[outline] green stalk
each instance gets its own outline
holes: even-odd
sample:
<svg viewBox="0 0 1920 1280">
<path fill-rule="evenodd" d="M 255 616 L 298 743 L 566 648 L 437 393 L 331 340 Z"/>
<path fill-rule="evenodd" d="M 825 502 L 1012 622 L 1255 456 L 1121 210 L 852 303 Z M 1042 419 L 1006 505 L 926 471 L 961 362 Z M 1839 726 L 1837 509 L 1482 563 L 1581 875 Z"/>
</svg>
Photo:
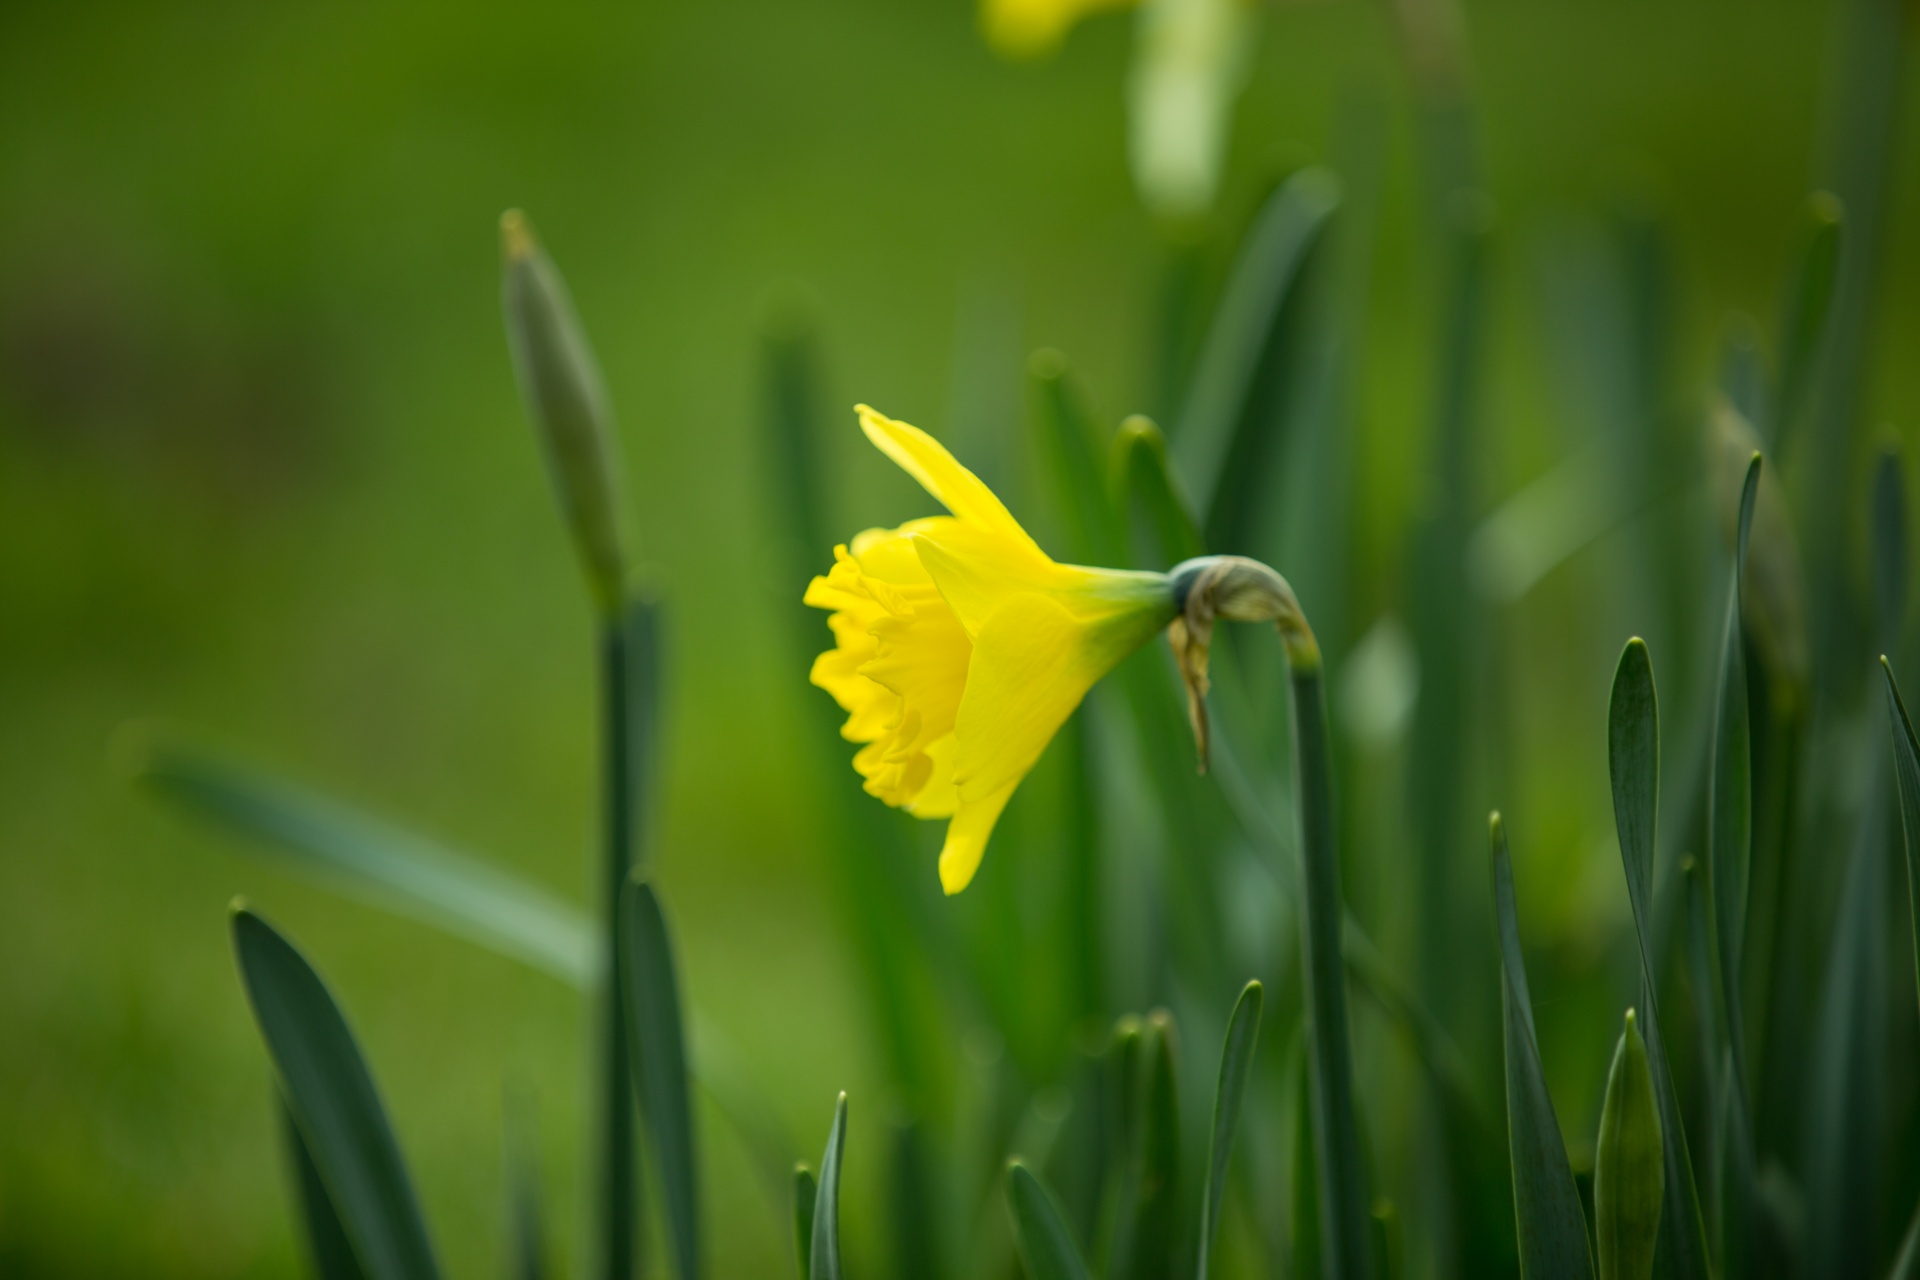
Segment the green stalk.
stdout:
<svg viewBox="0 0 1920 1280">
<path fill-rule="evenodd" d="M 1351 1061 L 1342 956 L 1342 904 L 1322 663 L 1311 633 L 1285 635 L 1292 687 L 1293 747 L 1301 865 L 1301 905 L 1315 1149 L 1323 1272 L 1331 1280 L 1364 1280 L 1374 1275 L 1370 1205 L 1353 1108 Z"/>
<path fill-rule="evenodd" d="M 616 613 L 603 616 L 600 646 L 603 749 L 604 848 L 601 910 L 606 945 L 602 948 L 598 1027 L 600 1058 L 595 1088 L 596 1112 L 603 1116 L 597 1185 L 601 1200 L 598 1207 L 602 1246 L 603 1275 L 609 1280 L 629 1280 L 637 1257 L 639 1169 L 636 1157 L 629 1051 L 623 1017 L 624 995 L 615 944 L 621 893 L 632 868 L 638 799 L 632 755 L 634 725 L 630 697 L 629 637 L 623 620 Z"/>
</svg>

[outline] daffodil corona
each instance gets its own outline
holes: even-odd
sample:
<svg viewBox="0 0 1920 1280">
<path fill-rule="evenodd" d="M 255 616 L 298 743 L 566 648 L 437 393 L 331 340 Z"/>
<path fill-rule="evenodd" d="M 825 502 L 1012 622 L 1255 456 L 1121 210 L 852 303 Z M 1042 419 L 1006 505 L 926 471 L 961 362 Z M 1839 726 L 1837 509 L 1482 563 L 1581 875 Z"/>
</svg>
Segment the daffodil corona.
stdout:
<svg viewBox="0 0 1920 1280">
<path fill-rule="evenodd" d="M 818 656 L 810 677 L 848 712 L 842 736 L 862 745 L 853 762 L 869 793 L 920 818 L 950 820 L 938 870 L 946 893 L 957 893 L 971 881 L 1002 809 L 1052 738 L 1095 683 L 1162 629 L 1180 619 L 1177 650 L 1197 707 L 1204 693 L 1206 640 L 1214 617 L 1249 617 L 1247 572 L 1228 573 L 1219 566 L 1252 564 L 1220 558 L 1191 562 L 1168 574 L 1058 564 L 1044 553 L 993 493 L 928 434 L 860 405 L 859 422 L 870 441 L 916 480 L 951 513 L 861 533 L 835 550 L 835 566 L 808 586 L 805 603 L 832 612 L 829 621 L 837 646 Z M 1298 611 L 1278 575 L 1254 565 L 1279 588 L 1293 617 Z"/>
</svg>

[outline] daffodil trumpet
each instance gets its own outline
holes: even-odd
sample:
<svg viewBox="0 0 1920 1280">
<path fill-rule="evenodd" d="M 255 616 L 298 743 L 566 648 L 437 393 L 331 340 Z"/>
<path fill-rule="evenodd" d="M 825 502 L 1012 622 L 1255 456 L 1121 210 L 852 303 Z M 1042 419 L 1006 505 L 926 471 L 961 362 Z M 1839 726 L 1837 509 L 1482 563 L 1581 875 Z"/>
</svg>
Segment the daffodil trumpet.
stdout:
<svg viewBox="0 0 1920 1280">
<path fill-rule="evenodd" d="M 1296 667 L 1309 652 L 1317 671 L 1317 650 L 1291 590 L 1273 569 L 1236 557 L 1206 557 L 1162 573 L 1063 565 L 1046 555 L 987 486 L 919 429 L 859 405 L 859 423 L 870 441 L 922 485 L 950 514 L 911 521 L 894 529 L 868 529 L 834 550 L 835 564 L 807 587 L 805 603 L 827 610 L 836 645 L 816 658 L 810 677 L 848 712 L 842 736 L 862 746 L 852 760 L 869 794 L 919 817 L 949 821 L 938 869 L 945 892 L 957 893 L 971 881 L 1004 806 L 1064 723 L 1099 679 L 1164 629 L 1174 644 L 1204 765 L 1207 655 L 1215 619 L 1277 621 Z"/>
</svg>

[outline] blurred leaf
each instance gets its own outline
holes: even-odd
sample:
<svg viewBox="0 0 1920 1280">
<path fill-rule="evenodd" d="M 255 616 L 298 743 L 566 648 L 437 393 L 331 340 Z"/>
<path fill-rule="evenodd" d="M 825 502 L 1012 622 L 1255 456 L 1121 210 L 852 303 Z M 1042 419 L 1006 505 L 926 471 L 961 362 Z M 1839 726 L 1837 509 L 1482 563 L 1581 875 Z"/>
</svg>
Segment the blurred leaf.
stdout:
<svg viewBox="0 0 1920 1280">
<path fill-rule="evenodd" d="M 1006 1178 L 1006 1195 L 1021 1259 L 1031 1280 L 1088 1280 L 1089 1272 L 1053 1196 L 1025 1164 L 1016 1159 L 1009 1162 Z"/>
<path fill-rule="evenodd" d="M 842 1280 L 838 1211 L 841 1168 L 847 1121 L 847 1096 L 843 1091 L 838 1098 L 833 1122 L 823 1155 L 814 1199 L 812 1225 L 807 1235 L 808 1261 L 805 1280 Z"/>
<path fill-rule="evenodd" d="M 1920 977 L 1920 740 L 1916 735 L 1887 658 L 1882 656 L 1881 665 L 1888 692 L 1895 768 L 1907 860 L 1911 918 L 1915 950 L 1916 975 Z"/>
<path fill-rule="evenodd" d="M 1750 1271 L 1754 1247 L 1755 1200 L 1751 1122 L 1749 1118 L 1741 976 L 1750 871 L 1752 815 L 1749 710 L 1742 627 L 1741 588 L 1761 471 L 1761 456 L 1755 453 L 1748 464 L 1742 489 L 1719 657 L 1708 812 L 1708 868 L 1719 979 L 1719 1018 L 1725 1034 L 1727 1091 L 1719 1111 L 1727 1133 L 1721 1151 L 1721 1267 L 1728 1280 L 1742 1280 Z"/>
<path fill-rule="evenodd" d="M 1180 468 L 1209 531 L 1230 516 L 1228 468 L 1245 455 L 1270 425 L 1271 389 L 1262 384 L 1270 378 L 1273 350 L 1281 335 L 1284 317 L 1309 259 L 1341 201 L 1339 180 L 1324 169 L 1305 169 L 1286 180 L 1270 198 L 1242 244 L 1209 332 L 1179 423 L 1174 445 Z"/>
<path fill-rule="evenodd" d="M 597 604 L 608 617 L 618 613 L 625 593 L 626 554 L 617 439 L 603 378 L 562 277 L 537 241 L 524 215 L 515 209 L 502 215 L 503 303 L 510 349 L 522 394 L 542 445 L 553 482 Z"/>
<path fill-rule="evenodd" d="M 1150 419 L 1136 414 L 1123 421 L 1113 441 L 1110 482 L 1118 509 L 1132 533 L 1128 563 L 1138 567 L 1165 570 L 1180 562 L 1205 554 L 1205 547 L 1189 503 L 1172 468 L 1163 433 Z"/>
<path fill-rule="evenodd" d="M 1646 1052 L 1662 1133 L 1664 1208 L 1658 1219 L 1663 1274 L 1683 1280 L 1709 1280 L 1710 1262 L 1697 1187 L 1658 1012 L 1654 938 L 1653 882 L 1658 801 L 1659 753 L 1658 704 L 1649 650 L 1637 636 L 1626 643 L 1617 667 L 1609 703 L 1609 767 L 1616 827 L 1639 947 Z"/>
<path fill-rule="evenodd" d="M 892 1165 L 887 1197 L 892 1219 L 893 1275 L 913 1277 L 917 1280 L 939 1280 L 949 1270 L 942 1240 L 934 1180 L 933 1156 L 919 1120 L 909 1119 L 894 1126 Z"/>
<path fill-rule="evenodd" d="M 1509 857 L 1502 822 L 1496 813 L 1490 820 L 1494 894 L 1501 958 L 1507 1105 L 1516 1221 L 1523 1280 L 1561 1280 L 1594 1274 L 1585 1218 L 1541 1064 L 1518 929 Z"/>
<path fill-rule="evenodd" d="M 1206 1280 L 1225 1194 L 1227 1173 L 1237 1124 L 1257 1042 L 1264 990 L 1258 981 L 1251 981 L 1243 988 L 1231 1014 L 1223 1046 L 1217 1082 L 1202 1199 L 1197 1277 Z"/>
<path fill-rule="evenodd" d="M 676 968 L 670 935 L 659 900 L 651 885 L 636 874 L 623 893 L 621 946 L 625 1020 L 640 1107 L 652 1142 L 654 1170 L 660 1182 L 664 1213 L 672 1237 L 677 1274 L 684 1280 L 696 1280 L 701 1271 L 696 1147 Z"/>
<path fill-rule="evenodd" d="M 1292 1243 L 1292 1275 L 1305 1278 L 1322 1276 L 1324 1267 L 1321 1231 L 1320 1189 L 1313 1135 L 1314 1103 L 1310 1063 L 1303 1054 L 1299 1067 L 1295 1092 L 1296 1107 L 1292 1151 L 1291 1187 Z"/>
<path fill-rule="evenodd" d="M 1844 217 L 1839 200 L 1828 192 L 1815 192 L 1807 202 L 1806 241 L 1784 315 L 1780 343 L 1780 377 L 1775 419 L 1769 443 L 1783 460 L 1791 438 L 1805 414 L 1828 333 L 1836 282 Z"/>
<path fill-rule="evenodd" d="M 1140 1072 L 1136 1093 L 1138 1111 L 1129 1159 L 1135 1171 L 1132 1181 L 1133 1211 L 1123 1219 L 1126 1230 L 1116 1238 L 1106 1275 L 1112 1280 L 1160 1280 L 1170 1274 L 1174 1258 L 1180 1141 L 1173 1022 L 1165 1010 L 1156 1010 L 1145 1019 L 1136 1059 Z"/>
<path fill-rule="evenodd" d="M 308 1259 L 317 1280 L 364 1280 L 364 1274 L 298 1126 L 283 1097 L 276 1095 L 295 1186 Z"/>
<path fill-rule="evenodd" d="M 1373 1276 L 1371 1208 L 1352 1100 L 1352 1067 L 1346 1001 L 1342 929 L 1344 914 L 1332 794 L 1332 753 L 1327 731 L 1323 669 L 1316 663 L 1295 660 L 1291 666 L 1295 788 L 1299 827 L 1300 901 L 1317 1175 L 1320 1184 L 1321 1248 L 1331 1280 L 1365 1280 Z"/>
<path fill-rule="evenodd" d="M 1599 1280 L 1651 1280 L 1665 1189 L 1665 1169 L 1661 1126 L 1646 1047 L 1638 1032 L 1634 1010 L 1629 1009 L 1608 1078 L 1595 1157 L 1593 1197 Z"/>
<path fill-rule="evenodd" d="M 583 987 L 592 977 L 596 947 L 585 915 L 541 888 L 511 874 L 310 791 L 198 749 L 162 733 L 142 744 L 136 777 L 169 798 L 270 842 L 262 851 L 289 855 L 293 870 L 317 876 L 328 886 L 445 930 Z"/>
<path fill-rule="evenodd" d="M 231 927 L 241 974 L 256 1021 L 279 1075 L 287 1106 L 347 1238 L 370 1280 L 433 1280 L 438 1270 L 415 1193 L 377 1092 L 354 1037 L 327 988 L 302 955 L 265 921 L 243 906 L 234 907 Z"/>
<path fill-rule="evenodd" d="M 1920 1280 L 1920 1207 L 1918 1205 L 1905 1235 L 1895 1262 L 1889 1274 L 1889 1280 Z"/>
<path fill-rule="evenodd" d="M 1140 1153 L 1143 1143 L 1147 1055 L 1144 1022 L 1136 1015 L 1125 1015 L 1116 1021 L 1107 1051 L 1107 1074 L 1111 1084 L 1109 1098 L 1110 1167 L 1098 1268 L 1105 1278 L 1120 1275 L 1135 1238 L 1142 1176 Z"/>
<path fill-rule="evenodd" d="M 1890 950 L 1886 904 L 1887 806 L 1885 761 L 1873 757 L 1830 942 L 1813 1041 L 1813 1058 L 1805 1105 L 1806 1264 L 1809 1275 L 1868 1275 L 1878 1257 L 1880 1186 L 1884 1136 L 1888 1127 L 1886 1067 L 1887 958 Z"/>
<path fill-rule="evenodd" d="M 508 1184 L 510 1255 L 516 1280 L 541 1280 L 549 1274 L 547 1234 L 538 1159 L 538 1146 L 527 1104 L 510 1094 L 506 1109 L 505 1161 Z"/>
<path fill-rule="evenodd" d="M 792 1204 L 798 1272 L 801 1280 L 810 1280 L 813 1231 L 817 1196 L 817 1184 L 811 1171 L 803 1163 L 795 1166 L 792 1181 L 793 1197 Z"/>
<path fill-rule="evenodd" d="M 1107 471 L 1108 444 L 1082 389 L 1061 352 L 1048 349 L 1037 352 L 1028 363 L 1029 389 L 1033 421 L 1057 511 L 1066 525 L 1068 558 L 1081 564 L 1115 565 L 1125 562 L 1123 533 L 1110 492 Z"/>
<path fill-rule="evenodd" d="M 1439 1118 L 1443 1128 L 1449 1193 L 1455 1207 L 1459 1259 L 1466 1275 L 1509 1269 L 1517 1265 L 1511 1207 L 1510 1172 L 1500 1153 L 1500 1140 L 1475 1085 L 1472 1071 L 1454 1039 L 1423 1004 L 1391 975 L 1385 961 L 1354 919 L 1348 920 L 1343 936 L 1349 979 L 1372 999 L 1405 1040 L 1419 1062 L 1440 1107 Z"/>
</svg>

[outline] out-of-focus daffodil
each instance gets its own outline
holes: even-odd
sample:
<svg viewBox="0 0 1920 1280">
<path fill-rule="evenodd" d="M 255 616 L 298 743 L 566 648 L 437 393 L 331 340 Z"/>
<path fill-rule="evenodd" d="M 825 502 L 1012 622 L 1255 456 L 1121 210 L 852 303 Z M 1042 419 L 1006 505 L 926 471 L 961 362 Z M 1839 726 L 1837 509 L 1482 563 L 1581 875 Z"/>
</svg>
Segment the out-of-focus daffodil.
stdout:
<svg viewBox="0 0 1920 1280">
<path fill-rule="evenodd" d="M 955 894 L 971 881 L 995 823 L 1015 789 L 1093 684 L 1177 617 L 1178 609 L 1169 575 L 1057 564 L 1039 548 L 994 494 L 929 435 L 861 406 L 858 411 L 865 435 L 952 513 L 865 532 L 835 550 L 835 566 L 806 590 L 805 603 L 828 610 L 837 646 L 817 658 L 810 677 L 849 713 L 842 735 L 864 746 L 853 759 L 869 793 L 918 817 L 951 819 L 938 867 L 945 891 Z"/>
<path fill-rule="evenodd" d="M 835 566 L 808 586 L 804 602 L 827 611 L 837 646 L 816 658 L 810 677 L 848 712 L 842 736 L 863 746 L 853 760 L 869 794 L 922 818 L 950 820 L 938 868 L 946 893 L 957 893 L 971 881 L 999 816 L 1018 785 L 1093 685 L 1165 627 L 1186 686 L 1203 770 L 1207 752 L 1205 702 L 1209 648 L 1215 620 L 1276 622 L 1294 669 L 1318 668 L 1319 652 L 1291 589 L 1273 569 L 1241 557 L 1209 556 L 1187 561 L 1166 574 L 1064 565 L 1047 557 L 990 489 L 928 434 L 862 406 L 856 409 L 865 435 L 952 513 L 862 533 L 835 549 Z"/>
<path fill-rule="evenodd" d="M 1018 58 L 1042 56 L 1056 50 L 1068 31 L 1082 18 L 1101 11 L 1130 7 L 1139 0 L 981 0 L 980 21 L 989 43 L 1004 56 Z"/>
</svg>

